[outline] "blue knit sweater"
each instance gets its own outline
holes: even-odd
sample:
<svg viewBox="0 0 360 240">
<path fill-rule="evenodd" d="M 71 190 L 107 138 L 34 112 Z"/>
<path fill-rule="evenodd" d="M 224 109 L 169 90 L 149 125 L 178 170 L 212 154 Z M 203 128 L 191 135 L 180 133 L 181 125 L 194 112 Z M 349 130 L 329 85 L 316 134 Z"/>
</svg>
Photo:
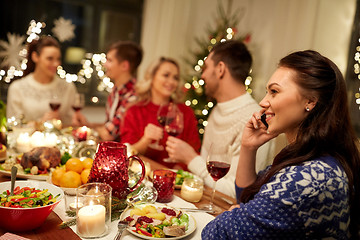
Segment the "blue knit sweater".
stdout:
<svg viewBox="0 0 360 240">
<path fill-rule="evenodd" d="M 323 157 L 310 161 L 298 166 L 291 166 L 283 169 L 272 177 L 269 182 L 263 185 L 260 190 L 254 197 L 254 199 L 245 204 L 241 203 L 239 208 L 224 212 L 209 223 L 202 231 L 202 239 L 211 240 L 229 239 L 233 240 L 238 239 L 319 239 L 323 238 L 336 239 L 349 239 L 349 225 L 350 219 L 349 212 L 349 193 L 348 180 L 345 172 L 337 160 L 332 157 Z"/>
</svg>

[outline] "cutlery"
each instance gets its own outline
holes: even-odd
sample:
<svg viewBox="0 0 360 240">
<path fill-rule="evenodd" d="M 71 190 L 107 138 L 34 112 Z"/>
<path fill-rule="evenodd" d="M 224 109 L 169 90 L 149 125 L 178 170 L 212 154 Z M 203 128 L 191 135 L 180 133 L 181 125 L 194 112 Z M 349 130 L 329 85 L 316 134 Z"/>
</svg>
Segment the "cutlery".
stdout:
<svg viewBox="0 0 360 240">
<path fill-rule="evenodd" d="M 15 184 L 16 177 L 17 171 L 18 170 L 17 167 L 13 166 L 12 165 L 11 172 L 11 191 L 10 196 L 13 196 Z"/>
<path fill-rule="evenodd" d="M 122 234 L 127 227 L 128 225 L 128 221 L 126 221 L 120 220 L 118 223 L 118 230 L 117 234 L 114 239 L 115 240 L 120 240 L 120 239 L 122 235 Z"/>
<path fill-rule="evenodd" d="M 203 209 L 193 208 L 181 208 L 181 210 L 189 212 L 203 212 L 213 214 L 214 212 L 215 211 Z"/>
</svg>

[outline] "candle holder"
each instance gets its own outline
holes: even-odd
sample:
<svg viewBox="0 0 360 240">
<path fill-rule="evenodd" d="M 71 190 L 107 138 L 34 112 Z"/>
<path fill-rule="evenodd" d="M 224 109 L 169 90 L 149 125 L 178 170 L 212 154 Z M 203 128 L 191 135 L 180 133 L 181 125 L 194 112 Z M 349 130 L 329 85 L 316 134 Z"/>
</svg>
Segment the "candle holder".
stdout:
<svg viewBox="0 0 360 240">
<path fill-rule="evenodd" d="M 111 220 L 111 208 L 112 188 L 108 184 L 102 183 L 89 183 L 81 186 L 77 188 L 76 195 L 76 201 L 75 205 L 76 211 L 76 217 L 77 233 L 80 237 L 85 238 L 97 238 L 102 237 L 108 234 L 109 232 Z"/>
<path fill-rule="evenodd" d="M 171 201 L 173 197 L 174 192 L 175 184 L 176 173 L 170 170 L 154 170 L 153 173 L 153 185 L 156 190 L 157 190 L 158 194 L 157 199 L 156 201 L 162 203 L 166 203 Z"/>
<path fill-rule="evenodd" d="M 193 177 L 195 178 L 185 178 L 181 188 L 181 197 L 185 200 L 191 202 L 199 202 L 201 199 L 203 195 L 203 188 L 204 184 L 202 180 L 199 178 Z"/>
</svg>

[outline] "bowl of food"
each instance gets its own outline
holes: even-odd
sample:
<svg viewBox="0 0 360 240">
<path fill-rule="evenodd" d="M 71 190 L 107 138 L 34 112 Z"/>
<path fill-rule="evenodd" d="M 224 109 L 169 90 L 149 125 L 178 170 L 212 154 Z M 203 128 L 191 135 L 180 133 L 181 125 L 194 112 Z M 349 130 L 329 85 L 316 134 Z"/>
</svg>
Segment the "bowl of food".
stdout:
<svg viewBox="0 0 360 240">
<path fill-rule="evenodd" d="M 11 181 L 0 183 L 0 228 L 2 228 L 11 231 L 26 231 L 34 229 L 42 225 L 48 216 L 65 195 L 62 189 L 49 183 L 41 181 L 16 181 L 15 186 L 14 195 L 9 197 L 11 186 Z"/>
</svg>

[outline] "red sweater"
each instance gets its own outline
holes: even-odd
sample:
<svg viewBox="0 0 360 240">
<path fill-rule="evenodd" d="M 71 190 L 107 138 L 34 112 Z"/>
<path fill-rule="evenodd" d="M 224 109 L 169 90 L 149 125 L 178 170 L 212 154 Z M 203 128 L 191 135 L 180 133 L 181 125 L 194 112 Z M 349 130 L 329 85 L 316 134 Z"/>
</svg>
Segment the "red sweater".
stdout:
<svg viewBox="0 0 360 240">
<path fill-rule="evenodd" d="M 121 142 L 133 144 L 139 141 L 142 136 L 143 136 L 145 127 L 150 123 L 155 125 L 160 126 L 157 120 L 157 114 L 159 106 L 154 104 L 151 102 L 146 104 L 140 103 L 133 106 L 127 110 L 121 130 Z M 176 137 L 180 138 L 192 146 L 196 152 L 199 152 L 200 146 L 201 145 L 197 127 L 197 122 L 194 114 L 191 108 L 186 106 L 185 104 L 178 104 L 179 109 L 182 111 L 184 119 L 184 131 Z M 176 164 L 163 162 L 163 159 L 168 157 L 167 151 L 165 149 L 168 135 L 164 130 L 164 136 L 159 142 L 160 145 L 164 146 L 164 151 L 159 151 L 151 148 L 147 148 L 145 156 L 162 164 L 172 169 Z M 186 165 L 181 165 L 181 167 L 186 169 Z"/>
</svg>

